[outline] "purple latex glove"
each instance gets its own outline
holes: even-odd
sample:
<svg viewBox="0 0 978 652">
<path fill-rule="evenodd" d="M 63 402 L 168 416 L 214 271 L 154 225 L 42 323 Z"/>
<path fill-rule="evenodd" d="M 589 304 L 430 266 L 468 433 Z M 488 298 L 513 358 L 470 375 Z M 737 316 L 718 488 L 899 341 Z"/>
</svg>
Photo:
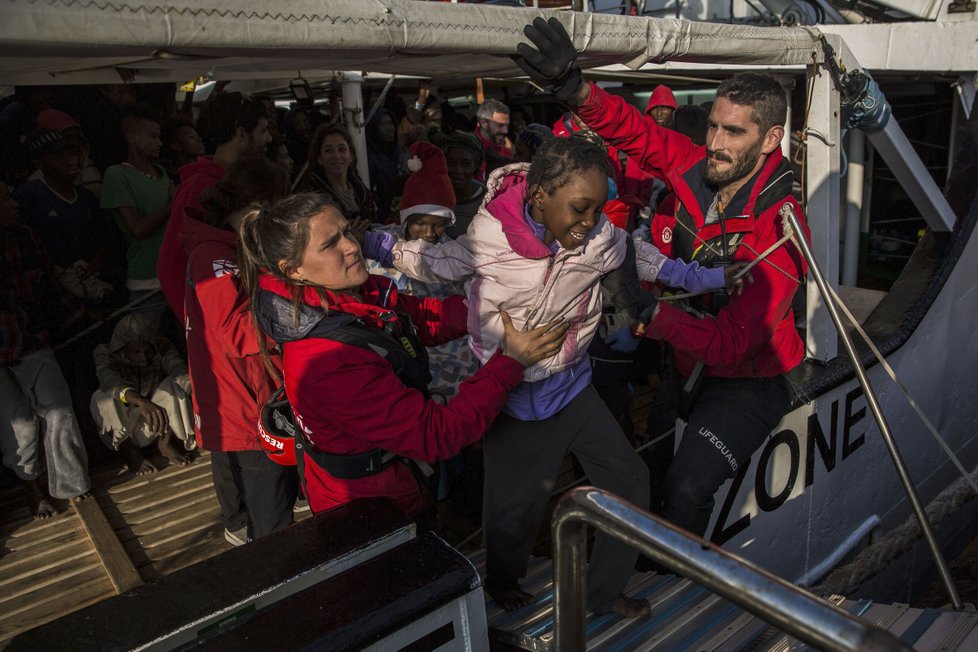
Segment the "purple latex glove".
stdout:
<svg viewBox="0 0 978 652">
<path fill-rule="evenodd" d="M 670 287 L 682 288 L 689 292 L 695 293 L 723 288 L 727 285 L 723 267 L 709 268 L 702 267 L 696 262 L 687 263 L 680 259 L 669 259 L 663 266 L 656 279 Z"/>
<path fill-rule="evenodd" d="M 604 343 L 609 344 L 612 350 L 622 353 L 631 353 L 638 349 L 641 338 L 633 336 L 628 328 L 621 328 L 604 338 Z"/>
<path fill-rule="evenodd" d="M 397 237 L 388 232 L 380 231 L 367 231 L 364 235 L 364 240 L 363 253 L 365 257 L 379 262 L 383 267 L 392 267 L 392 250 L 397 241 Z"/>
</svg>

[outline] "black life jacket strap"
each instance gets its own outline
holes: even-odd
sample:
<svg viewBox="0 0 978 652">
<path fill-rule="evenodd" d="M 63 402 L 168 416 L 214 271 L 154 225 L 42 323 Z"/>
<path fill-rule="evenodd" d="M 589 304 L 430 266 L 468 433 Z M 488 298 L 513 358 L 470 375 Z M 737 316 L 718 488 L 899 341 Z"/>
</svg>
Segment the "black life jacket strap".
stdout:
<svg viewBox="0 0 978 652">
<path fill-rule="evenodd" d="M 339 479 L 357 479 L 376 475 L 401 458 L 397 454 L 379 449 L 374 449 L 363 453 L 346 455 L 326 453 L 315 448 L 303 433 L 295 440 L 297 459 L 303 458 L 307 456 L 332 476 Z"/>
<path fill-rule="evenodd" d="M 430 380 L 427 354 L 414 332 L 409 316 L 398 311 L 397 315 L 402 321 L 403 327 L 398 334 L 364 325 L 354 318 L 327 327 L 325 320 L 310 330 L 306 337 L 329 339 L 363 348 L 388 360 L 397 375 L 405 385 L 421 391 L 426 399 L 430 397 L 427 385 Z M 295 444 L 297 463 L 304 479 L 304 463 L 307 456 L 332 476 L 339 479 L 358 479 L 377 474 L 402 458 L 396 454 L 379 448 L 356 454 L 337 454 L 324 452 L 316 448 L 300 428 L 296 428 Z"/>
</svg>

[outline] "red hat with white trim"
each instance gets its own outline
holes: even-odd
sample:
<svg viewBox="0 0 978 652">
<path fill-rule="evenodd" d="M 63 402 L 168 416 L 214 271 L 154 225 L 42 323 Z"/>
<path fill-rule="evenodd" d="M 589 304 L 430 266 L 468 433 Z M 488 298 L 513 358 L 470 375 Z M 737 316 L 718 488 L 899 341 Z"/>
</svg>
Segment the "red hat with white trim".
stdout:
<svg viewBox="0 0 978 652">
<path fill-rule="evenodd" d="M 448 174 L 445 156 L 441 149 L 431 143 L 421 141 L 410 146 L 412 157 L 408 162 L 408 168 L 413 172 L 405 183 L 404 191 L 400 203 L 400 222 L 404 223 L 408 216 L 418 214 L 430 214 L 450 219 L 450 225 L 455 223 L 454 209 L 456 205 L 456 197 Z"/>
</svg>

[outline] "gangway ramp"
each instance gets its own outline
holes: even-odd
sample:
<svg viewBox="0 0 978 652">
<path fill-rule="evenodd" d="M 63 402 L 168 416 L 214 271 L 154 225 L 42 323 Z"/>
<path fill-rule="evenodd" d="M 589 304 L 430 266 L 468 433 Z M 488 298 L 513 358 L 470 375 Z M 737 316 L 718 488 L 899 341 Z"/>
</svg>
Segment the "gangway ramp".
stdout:
<svg viewBox="0 0 978 652">
<path fill-rule="evenodd" d="M 761 651 L 809 650 L 814 649 L 784 634 L 763 620 L 718 597 L 687 579 L 672 574 L 635 573 L 625 591 L 629 596 L 647 599 L 652 607 L 650 616 L 636 619 L 624 619 L 614 614 L 588 614 L 586 628 L 589 649 L 598 652 L 665 651 Z M 978 649 L 978 613 L 935 609 L 917 609 L 904 604 L 885 604 L 833 595 L 828 601 L 869 623 L 889 631 L 920 652 L 954 651 L 971 652 Z M 490 638 L 499 645 L 537 652 L 555 652 L 552 606 L 553 594 L 552 566 L 548 558 L 533 558 L 522 588 L 535 596 L 536 600 L 525 608 L 511 612 L 504 611 L 488 597 L 486 604 Z M 484 576 L 484 550 L 469 557 Z"/>
</svg>

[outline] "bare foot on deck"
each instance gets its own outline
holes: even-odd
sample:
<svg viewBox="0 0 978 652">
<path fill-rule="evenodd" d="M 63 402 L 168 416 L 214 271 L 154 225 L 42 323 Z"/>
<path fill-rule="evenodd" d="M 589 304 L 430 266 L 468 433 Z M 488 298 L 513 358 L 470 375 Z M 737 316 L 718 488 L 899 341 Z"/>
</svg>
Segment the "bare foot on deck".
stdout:
<svg viewBox="0 0 978 652">
<path fill-rule="evenodd" d="M 635 618 L 648 615 L 651 611 L 650 605 L 647 600 L 627 597 L 625 594 L 621 594 L 615 600 L 610 610 L 626 618 Z"/>
<path fill-rule="evenodd" d="M 173 435 L 172 431 L 168 429 L 164 434 L 159 437 L 157 444 L 160 451 L 169 461 L 171 465 L 189 465 L 194 460 L 186 450 L 181 442 Z"/>
<path fill-rule="evenodd" d="M 31 513 L 35 520 L 43 520 L 54 516 L 58 513 L 58 509 L 53 505 L 37 479 L 25 481 L 25 488 Z"/>
<path fill-rule="evenodd" d="M 533 595 L 524 591 L 517 587 L 503 592 L 497 595 L 492 595 L 493 599 L 507 612 L 513 611 L 524 607 L 532 603 L 536 599 Z"/>
<path fill-rule="evenodd" d="M 157 469 L 143 454 L 141 450 L 130 440 L 126 439 L 120 445 L 118 449 L 127 466 L 130 471 L 139 476 L 155 473 Z"/>
</svg>

